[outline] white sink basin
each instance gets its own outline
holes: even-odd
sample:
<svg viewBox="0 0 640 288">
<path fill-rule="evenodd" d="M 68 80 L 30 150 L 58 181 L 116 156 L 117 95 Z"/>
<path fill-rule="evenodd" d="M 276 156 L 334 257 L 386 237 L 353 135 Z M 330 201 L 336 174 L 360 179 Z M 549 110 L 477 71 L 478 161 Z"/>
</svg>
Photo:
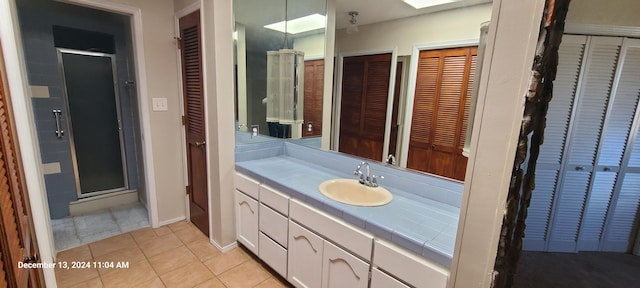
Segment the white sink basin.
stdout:
<svg viewBox="0 0 640 288">
<path fill-rule="evenodd" d="M 392 199 L 392 194 L 386 189 L 382 187 L 369 187 L 359 183 L 358 180 L 352 179 L 332 179 L 321 183 L 318 188 L 321 193 L 327 197 L 336 201 L 347 204 L 358 206 L 380 206 L 389 203 Z"/>
</svg>

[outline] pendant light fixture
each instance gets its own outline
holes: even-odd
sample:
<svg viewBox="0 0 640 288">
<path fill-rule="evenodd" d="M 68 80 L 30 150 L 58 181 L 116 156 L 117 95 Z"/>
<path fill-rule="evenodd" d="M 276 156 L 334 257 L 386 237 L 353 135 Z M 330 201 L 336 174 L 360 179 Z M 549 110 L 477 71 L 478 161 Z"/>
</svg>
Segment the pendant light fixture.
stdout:
<svg viewBox="0 0 640 288">
<path fill-rule="evenodd" d="M 357 19 L 356 18 L 359 14 L 359 12 L 355 11 L 351 11 L 347 14 L 352 18 L 349 20 L 349 24 L 346 29 L 346 33 L 348 34 L 357 33 L 359 30 L 357 23 Z"/>
<path fill-rule="evenodd" d="M 277 51 L 267 51 L 267 109 L 266 118 L 267 122 L 276 122 L 280 124 L 294 124 L 301 125 L 303 122 L 303 102 L 302 87 L 304 87 L 304 79 L 303 75 L 304 63 L 304 52 L 288 48 L 287 17 L 287 7 L 288 1 L 285 1 L 285 27 L 283 48 Z"/>
</svg>

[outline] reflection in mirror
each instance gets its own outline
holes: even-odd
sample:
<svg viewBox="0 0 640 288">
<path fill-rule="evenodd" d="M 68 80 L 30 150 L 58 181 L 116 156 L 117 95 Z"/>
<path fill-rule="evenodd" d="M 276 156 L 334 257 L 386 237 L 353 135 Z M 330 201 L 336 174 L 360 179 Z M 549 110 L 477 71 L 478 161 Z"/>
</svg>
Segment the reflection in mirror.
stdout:
<svg viewBox="0 0 640 288">
<path fill-rule="evenodd" d="M 284 0 L 272 1 L 277 8 L 260 11 L 261 17 L 270 19 L 259 22 L 248 7 L 256 1 L 235 0 L 236 25 L 238 33 L 238 100 L 237 123 L 240 131 L 250 131 L 253 124 L 261 135 L 270 135 L 263 101 L 266 91 L 266 51 L 277 50 L 285 46 L 299 50 L 305 50 L 304 89 L 304 122 L 299 126 L 301 139 L 292 141 L 309 146 L 320 147 L 320 136 L 329 143 L 325 148 L 399 166 L 460 180 L 464 178 L 467 158 L 463 153 L 472 115 L 472 92 L 479 63 L 478 48 L 481 24 L 491 19 L 491 0 L 462 0 L 435 6 L 417 9 L 402 1 L 370 0 L 335 0 L 335 11 L 316 10 L 296 13 L 291 0 L 285 17 Z M 268 31 L 264 25 L 315 13 L 322 15 L 335 14 L 335 49 L 329 53 L 335 55 L 335 67 L 332 79 L 323 76 L 323 63 L 309 64 L 311 59 L 322 59 L 325 33 L 308 32 L 300 35 Z M 333 83 L 332 106 L 322 105 L 322 88 L 323 82 Z M 331 123 L 322 123 L 322 113 L 330 116 Z M 330 133 L 322 133 L 322 125 L 331 125 Z M 314 3 L 320 9 L 325 9 L 327 3 Z M 308 100 L 317 93 L 317 100 Z"/>
<path fill-rule="evenodd" d="M 334 129 L 332 135 L 332 149 L 342 152 L 388 163 L 395 163 L 399 166 L 460 180 L 464 180 L 467 158 L 463 153 L 470 117 L 475 74 L 478 60 L 477 51 L 481 24 L 491 18 L 491 2 L 485 1 L 459 1 L 445 5 L 415 10 L 403 3 L 384 2 L 385 9 L 404 16 L 390 19 L 385 15 L 375 15 L 380 20 L 367 18 L 368 14 L 377 12 L 366 8 L 376 3 L 354 7 L 338 1 L 337 8 L 336 54 L 337 58 L 335 85 Z M 358 10 L 358 32 L 349 33 L 349 11 Z"/>
<path fill-rule="evenodd" d="M 289 1 L 283 0 L 234 0 L 236 59 L 236 122 L 239 138 L 245 142 L 263 141 L 264 137 L 287 138 L 296 138 L 320 136 L 322 121 L 324 38 L 326 22 L 326 0 Z"/>
</svg>

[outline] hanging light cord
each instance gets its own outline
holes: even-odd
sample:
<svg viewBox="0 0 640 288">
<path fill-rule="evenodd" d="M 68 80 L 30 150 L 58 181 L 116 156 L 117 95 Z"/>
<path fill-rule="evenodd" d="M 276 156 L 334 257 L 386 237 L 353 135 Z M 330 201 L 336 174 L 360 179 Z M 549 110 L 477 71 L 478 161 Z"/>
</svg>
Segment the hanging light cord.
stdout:
<svg viewBox="0 0 640 288">
<path fill-rule="evenodd" d="M 288 28 L 288 0 L 285 0 L 285 25 L 284 40 L 283 47 L 286 49 L 288 49 L 288 38 L 287 34 Z"/>
</svg>

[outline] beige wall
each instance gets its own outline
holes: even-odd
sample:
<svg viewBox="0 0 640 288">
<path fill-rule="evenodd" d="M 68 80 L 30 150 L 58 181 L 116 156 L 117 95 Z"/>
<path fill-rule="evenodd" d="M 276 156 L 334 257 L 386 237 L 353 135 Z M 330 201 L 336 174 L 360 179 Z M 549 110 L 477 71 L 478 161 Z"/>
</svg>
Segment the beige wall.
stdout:
<svg viewBox="0 0 640 288">
<path fill-rule="evenodd" d="M 148 109 L 150 113 L 151 139 L 144 139 L 152 142 L 154 180 L 159 224 L 185 217 L 185 185 L 183 161 L 180 109 L 178 64 L 174 36 L 174 8 L 172 0 L 160 0 L 156 1 L 140 0 L 112 0 L 112 2 L 121 3 L 140 8 L 142 13 L 142 23 L 143 29 L 145 69 L 148 92 Z M 168 111 L 153 112 L 151 108 L 152 98 L 168 98 Z"/>
<path fill-rule="evenodd" d="M 613 1 L 593 0 L 572 0 L 570 6 L 567 16 L 567 23 L 591 24 L 640 27 L 640 1 L 636 0 L 617 0 Z"/>
<path fill-rule="evenodd" d="M 305 54 L 305 59 L 311 58 L 316 59 L 324 57 L 325 33 L 321 33 L 303 37 L 295 38 L 293 44 L 293 48 L 296 50 L 303 51 Z"/>
<path fill-rule="evenodd" d="M 174 6 L 174 11 L 177 12 L 178 12 L 186 8 L 191 5 L 193 5 L 196 3 L 201 2 L 198 0 L 173 0 Z"/>
<path fill-rule="evenodd" d="M 415 44 L 435 43 L 460 40 L 475 39 L 479 38 L 480 30 L 480 24 L 491 19 L 491 3 L 469 7 L 451 10 L 436 13 L 373 24 L 360 26 L 358 33 L 346 34 L 345 29 L 336 31 L 336 54 L 344 52 L 372 51 L 392 48 L 397 46 L 399 55 L 410 55 Z"/>
</svg>

